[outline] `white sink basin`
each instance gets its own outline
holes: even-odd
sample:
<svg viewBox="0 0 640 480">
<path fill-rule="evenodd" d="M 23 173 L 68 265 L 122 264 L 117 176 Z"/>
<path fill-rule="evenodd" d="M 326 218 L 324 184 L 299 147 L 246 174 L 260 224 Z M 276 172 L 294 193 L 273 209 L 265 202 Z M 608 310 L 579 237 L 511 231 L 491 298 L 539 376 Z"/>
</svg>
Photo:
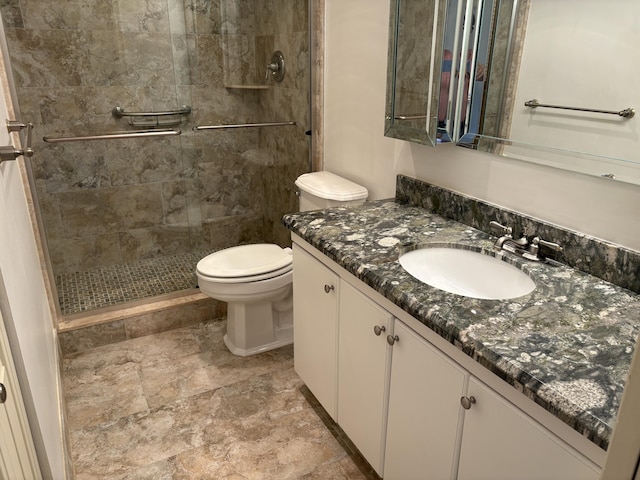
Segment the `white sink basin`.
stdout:
<svg viewBox="0 0 640 480">
<path fill-rule="evenodd" d="M 535 284 L 527 274 L 517 268 L 497 258 L 474 251 L 443 247 L 428 247 L 406 252 L 400 256 L 399 261 L 402 267 L 410 274 L 419 280 L 433 287 L 452 293 L 472 298 L 487 299 L 507 299 L 519 297 L 532 292 L 535 288 Z"/>
</svg>

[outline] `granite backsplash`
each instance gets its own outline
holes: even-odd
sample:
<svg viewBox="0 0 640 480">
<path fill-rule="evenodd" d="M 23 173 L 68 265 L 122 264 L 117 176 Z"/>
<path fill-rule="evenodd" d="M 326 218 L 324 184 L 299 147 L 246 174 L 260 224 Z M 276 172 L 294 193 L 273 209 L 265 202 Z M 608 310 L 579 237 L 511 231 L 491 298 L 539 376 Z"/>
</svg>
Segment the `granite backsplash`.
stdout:
<svg viewBox="0 0 640 480">
<path fill-rule="evenodd" d="M 636 251 L 578 232 L 566 229 L 523 214 L 458 193 L 403 175 L 398 175 L 396 183 L 396 201 L 401 204 L 420 207 L 444 217 L 452 219 L 492 235 L 500 235 L 490 225 L 490 221 L 496 221 L 503 225 L 512 227 L 516 239 L 524 233 L 529 239 L 536 236 L 548 241 L 557 243 L 563 247 L 563 251 L 552 255 L 555 260 L 629 290 L 640 294 L 640 252 Z"/>
</svg>

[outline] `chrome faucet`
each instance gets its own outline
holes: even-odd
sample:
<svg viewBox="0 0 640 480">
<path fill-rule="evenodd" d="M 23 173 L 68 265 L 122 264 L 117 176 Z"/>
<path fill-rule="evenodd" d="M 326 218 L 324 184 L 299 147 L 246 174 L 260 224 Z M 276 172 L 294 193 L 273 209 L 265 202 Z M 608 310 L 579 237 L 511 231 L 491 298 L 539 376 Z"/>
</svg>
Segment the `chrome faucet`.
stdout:
<svg viewBox="0 0 640 480">
<path fill-rule="evenodd" d="M 529 248 L 529 252 L 537 257 L 541 256 L 539 249 L 541 245 L 542 246 L 547 248 L 556 252 L 563 252 L 563 247 L 556 243 L 547 241 L 537 236 L 532 239 L 531 244 Z"/>
<path fill-rule="evenodd" d="M 498 248 L 502 248 L 505 242 L 512 239 L 512 227 L 507 227 L 501 224 L 496 221 L 491 221 L 489 226 L 501 231 L 505 234 L 498 239 L 495 244 Z"/>
<path fill-rule="evenodd" d="M 542 239 L 537 235 L 529 242 L 528 238 L 524 235 L 517 240 L 513 239 L 511 227 L 507 227 L 495 221 L 491 221 L 489 226 L 502 231 L 503 235 L 496 240 L 495 246 L 503 250 L 508 251 L 529 260 L 536 261 L 541 261 L 545 260 L 545 256 L 541 253 L 540 246 L 558 252 L 563 251 L 563 247 L 556 243 L 547 241 Z"/>
<path fill-rule="evenodd" d="M 526 236 L 516 240 L 512 238 L 512 227 L 507 227 L 495 221 L 491 221 L 490 224 L 494 229 L 500 230 L 505 234 L 496 240 L 495 246 L 499 248 L 519 255 L 528 248 L 529 242 Z"/>
</svg>

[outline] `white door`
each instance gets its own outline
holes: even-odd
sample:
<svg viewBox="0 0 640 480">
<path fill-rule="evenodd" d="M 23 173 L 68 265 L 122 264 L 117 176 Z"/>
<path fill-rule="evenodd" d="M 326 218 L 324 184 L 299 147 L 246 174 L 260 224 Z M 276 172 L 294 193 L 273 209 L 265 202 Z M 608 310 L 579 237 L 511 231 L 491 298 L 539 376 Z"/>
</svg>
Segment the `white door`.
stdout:
<svg viewBox="0 0 640 480">
<path fill-rule="evenodd" d="M 37 479 L 41 478 L 33 443 L 28 425 L 25 408 L 23 403 L 7 337 L 3 316 L 0 309 L 0 479 Z"/>
<path fill-rule="evenodd" d="M 0 479 L 36 479 L 41 477 L 34 446 L 30 431 L 25 408 L 17 377 L 7 334 L 3 312 L 10 319 L 9 305 L 6 299 L 1 267 L 0 270 L 0 314 Z M 8 146 L 13 144 L 7 129 L 4 126 L 4 120 L 10 117 L 4 97 L 0 94 L 0 146 Z M 7 166 L 0 166 L 2 176 L 7 172 Z M 2 181 L 1 186 L 7 186 Z"/>
<path fill-rule="evenodd" d="M 476 401 L 465 414 L 458 475 L 458 480 L 598 480 L 601 469 L 489 388 L 472 377 L 469 382 L 468 397 L 473 396 Z"/>
<path fill-rule="evenodd" d="M 383 453 L 386 422 L 386 410 L 391 347 L 386 340 L 387 334 L 391 334 L 392 316 L 345 281 L 340 284 L 339 319 L 338 378 L 338 397 L 337 422 L 379 475 L 383 473 Z"/>
<path fill-rule="evenodd" d="M 396 319 L 394 329 L 397 339 L 393 346 L 384 474 L 385 480 L 422 480 L 426 479 L 445 480 L 454 477 L 459 425 L 461 416 L 460 398 L 463 394 L 467 373 L 400 321 Z"/>
<path fill-rule="evenodd" d="M 16 372 L 33 439 L 43 477 L 61 480 L 72 477 L 66 448 L 64 427 L 62 417 L 60 361 L 55 326 L 56 321 L 50 307 L 33 226 L 35 222 L 32 205 L 33 201 L 27 183 L 26 167 L 30 160 L 20 157 L 16 160 L 0 162 L 0 274 L 5 283 L 0 295 L 0 306 Z M 5 124 L 6 119 L 37 122 L 37 118 L 21 118 L 14 113 L 15 109 L 10 93 L 12 83 L 3 26 L 0 18 L 0 146 L 22 147 L 16 134 L 10 140 Z M 19 418 L 20 424 L 26 425 L 24 418 Z M 17 435 L 17 430 L 12 426 L 12 435 Z M 29 474 L 26 478 L 39 478 Z M 12 480 L 21 476 L 8 476 Z M 10 416 L 11 421 L 15 421 L 17 417 Z"/>
<path fill-rule="evenodd" d="M 293 249 L 293 306 L 294 328 L 294 366 L 295 370 L 332 419 L 336 420 L 337 400 L 337 341 L 339 277 L 313 257 L 294 244 Z"/>
</svg>

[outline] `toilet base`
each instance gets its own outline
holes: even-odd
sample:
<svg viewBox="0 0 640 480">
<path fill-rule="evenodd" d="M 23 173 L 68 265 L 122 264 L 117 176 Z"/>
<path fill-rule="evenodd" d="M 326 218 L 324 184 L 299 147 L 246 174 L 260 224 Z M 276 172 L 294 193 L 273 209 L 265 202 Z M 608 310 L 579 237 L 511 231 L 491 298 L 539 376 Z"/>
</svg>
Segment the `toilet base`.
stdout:
<svg viewBox="0 0 640 480">
<path fill-rule="evenodd" d="M 257 354 L 291 344 L 293 343 L 293 324 L 291 286 L 287 287 L 284 298 L 278 301 L 270 301 L 250 303 L 243 303 L 229 302 L 227 312 L 227 332 L 224 336 L 224 343 L 233 354 L 244 357 Z"/>
<path fill-rule="evenodd" d="M 254 355 L 285 346 L 293 343 L 293 327 L 291 326 L 285 329 L 281 329 L 281 335 L 276 335 L 277 339 L 270 343 L 250 348 L 240 348 L 233 344 L 226 333 L 223 338 L 225 344 L 231 353 L 235 355 L 244 357 Z"/>
</svg>

